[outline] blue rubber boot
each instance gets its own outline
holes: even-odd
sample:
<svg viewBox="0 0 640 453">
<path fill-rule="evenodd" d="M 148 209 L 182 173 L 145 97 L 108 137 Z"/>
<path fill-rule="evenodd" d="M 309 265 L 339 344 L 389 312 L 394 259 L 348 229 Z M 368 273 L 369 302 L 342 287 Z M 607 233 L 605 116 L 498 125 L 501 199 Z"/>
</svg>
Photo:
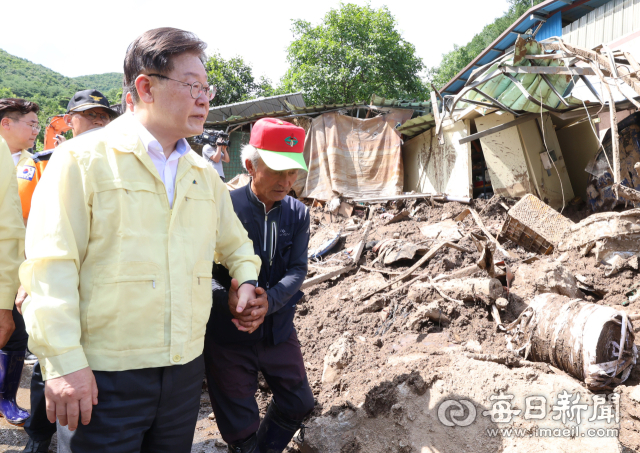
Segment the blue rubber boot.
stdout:
<svg viewBox="0 0 640 453">
<path fill-rule="evenodd" d="M 6 419 L 8 423 L 21 427 L 30 416 L 29 412 L 19 407 L 16 402 L 16 396 L 20 383 L 25 355 L 25 351 L 17 352 L 0 351 L 0 412 Z"/>
</svg>

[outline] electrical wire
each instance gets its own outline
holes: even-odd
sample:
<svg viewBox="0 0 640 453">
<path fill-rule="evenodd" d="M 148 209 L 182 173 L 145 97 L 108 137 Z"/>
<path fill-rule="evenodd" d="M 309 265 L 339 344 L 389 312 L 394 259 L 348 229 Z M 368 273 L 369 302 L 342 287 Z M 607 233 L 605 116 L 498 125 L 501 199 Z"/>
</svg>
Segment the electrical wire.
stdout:
<svg viewBox="0 0 640 453">
<path fill-rule="evenodd" d="M 613 168 L 608 158 L 606 151 L 603 146 L 602 143 L 601 139 L 599 138 L 592 121 L 591 116 L 585 103 L 583 99 L 582 101 L 583 105 L 587 114 L 591 128 L 595 136 L 599 143 L 599 147 L 597 151 L 598 151 L 602 148 L 604 152 L 604 153 L 607 163 L 613 172 Z"/>
</svg>

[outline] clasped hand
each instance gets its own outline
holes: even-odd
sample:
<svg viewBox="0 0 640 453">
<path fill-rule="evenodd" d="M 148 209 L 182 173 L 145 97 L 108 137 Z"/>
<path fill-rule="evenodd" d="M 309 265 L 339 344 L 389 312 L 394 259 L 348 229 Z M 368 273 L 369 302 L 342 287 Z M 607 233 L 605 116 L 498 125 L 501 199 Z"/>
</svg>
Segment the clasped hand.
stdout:
<svg viewBox="0 0 640 453">
<path fill-rule="evenodd" d="M 260 287 L 256 288 L 249 284 L 244 284 L 239 287 L 237 279 L 232 279 L 231 286 L 229 290 L 229 298 L 228 302 L 230 311 L 233 317 L 232 321 L 238 330 L 249 333 L 253 333 L 263 322 L 268 310 L 268 299 L 266 291 Z"/>
</svg>

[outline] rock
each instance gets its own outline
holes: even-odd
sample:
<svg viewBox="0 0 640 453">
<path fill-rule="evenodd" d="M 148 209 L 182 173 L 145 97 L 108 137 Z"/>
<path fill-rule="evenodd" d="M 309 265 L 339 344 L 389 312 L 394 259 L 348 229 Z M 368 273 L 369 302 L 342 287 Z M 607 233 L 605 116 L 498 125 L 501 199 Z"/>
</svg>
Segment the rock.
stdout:
<svg viewBox="0 0 640 453">
<path fill-rule="evenodd" d="M 423 225 L 420 229 L 421 233 L 427 238 L 439 241 L 456 241 L 461 239 L 462 235 L 459 231 L 457 223 L 453 220 L 443 220 L 445 221 L 433 224 Z"/>
<path fill-rule="evenodd" d="M 393 234 L 393 238 L 395 239 L 399 239 L 400 237 L 400 233 L 396 233 L 398 232 L 394 233 Z"/>
<path fill-rule="evenodd" d="M 570 298 L 578 298 L 583 299 L 586 295 L 578 288 L 575 276 L 564 267 L 563 264 L 550 258 L 536 261 L 530 264 L 523 264 L 515 271 L 515 278 L 512 284 L 515 291 L 525 292 L 519 295 L 529 296 L 533 294 L 526 294 L 533 290 L 534 294 L 549 293 L 554 293 L 566 296 Z"/>
<path fill-rule="evenodd" d="M 496 299 L 495 304 L 499 309 L 506 309 L 508 305 L 508 300 L 505 298 L 499 297 L 501 298 Z"/>
<path fill-rule="evenodd" d="M 426 305 L 419 305 L 415 311 L 411 312 L 406 323 L 406 328 L 416 331 L 420 329 L 424 323 L 430 320 L 434 322 L 450 323 L 450 319 L 443 313 L 449 310 L 443 301 L 437 300 L 439 301 L 434 301 Z"/>
<path fill-rule="evenodd" d="M 629 398 L 636 402 L 636 403 L 640 403 L 640 386 L 635 386 L 629 395 Z"/>
<path fill-rule="evenodd" d="M 322 377 L 322 384 L 332 384 L 338 380 L 342 371 L 351 361 L 353 357 L 352 350 L 352 345 L 353 341 L 350 335 L 344 335 L 330 346 L 326 355 L 324 358 L 324 367 Z"/>
<path fill-rule="evenodd" d="M 376 295 L 367 300 L 363 301 L 362 306 L 358 308 L 357 313 L 358 314 L 371 313 L 379 311 L 385 306 L 385 300 L 383 297 Z"/>
<path fill-rule="evenodd" d="M 464 345 L 464 349 L 470 352 L 475 353 L 482 353 L 482 348 L 480 344 L 477 340 L 470 340 Z"/>
</svg>

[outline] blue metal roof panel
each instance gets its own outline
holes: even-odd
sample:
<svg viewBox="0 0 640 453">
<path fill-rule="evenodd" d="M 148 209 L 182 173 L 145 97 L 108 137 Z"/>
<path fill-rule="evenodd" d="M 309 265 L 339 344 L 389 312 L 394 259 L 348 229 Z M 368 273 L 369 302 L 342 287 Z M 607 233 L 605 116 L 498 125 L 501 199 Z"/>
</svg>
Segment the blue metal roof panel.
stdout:
<svg viewBox="0 0 640 453">
<path fill-rule="evenodd" d="M 485 58 L 488 53 L 494 49 L 505 50 L 514 45 L 519 33 L 523 34 L 528 30 L 534 28 L 540 21 L 530 18 L 533 13 L 550 16 L 557 14 L 562 14 L 562 18 L 573 21 L 587 14 L 593 9 L 613 0 L 575 0 L 570 6 L 565 2 L 557 0 L 548 0 L 531 8 L 489 46 L 466 67 L 460 71 L 457 75 L 446 84 L 441 91 L 448 94 L 454 94 L 461 89 L 463 84 L 454 83 L 459 79 L 467 80 L 469 71 L 475 65 L 484 62 L 488 63 Z"/>
</svg>

